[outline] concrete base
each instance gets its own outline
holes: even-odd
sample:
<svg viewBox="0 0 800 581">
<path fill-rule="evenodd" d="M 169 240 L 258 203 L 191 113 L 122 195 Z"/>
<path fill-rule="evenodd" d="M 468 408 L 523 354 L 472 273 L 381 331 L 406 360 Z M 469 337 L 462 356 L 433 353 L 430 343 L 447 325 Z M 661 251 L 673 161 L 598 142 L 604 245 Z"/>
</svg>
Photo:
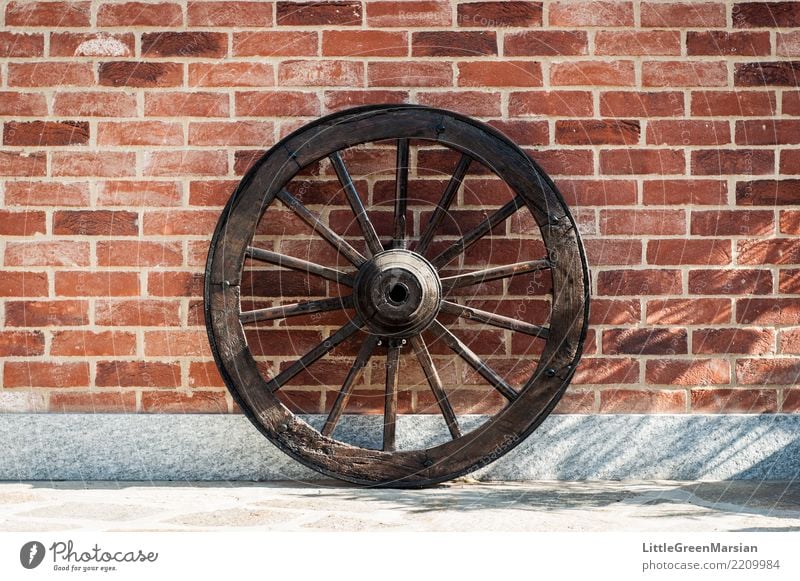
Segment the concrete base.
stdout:
<svg viewBox="0 0 800 581">
<path fill-rule="evenodd" d="M 730 479 L 793 480 L 800 477 L 800 415 L 551 415 L 530 438 L 510 453 L 472 476 L 482 480 L 725 480 Z M 315 480 L 321 477 L 278 451 L 241 415 L 8 414 L 0 416 L 0 439 L 4 447 L 0 459 L 0 480 L 159 480 Z M 441 417 L 404 415 L 397 429 L 401 448 L 435 444 L 443 436 Z M 348 416 L 336 435 L 342 439 L 358 438 L 363 445 L 378 443 L 380 417 Z M 475 416 L 464 419 L 465 425 L 476 425 L 486 418 Z M 323 421 L 322 416 L 308 416 L 306 420 L 315 425 Z"/>
</svg>

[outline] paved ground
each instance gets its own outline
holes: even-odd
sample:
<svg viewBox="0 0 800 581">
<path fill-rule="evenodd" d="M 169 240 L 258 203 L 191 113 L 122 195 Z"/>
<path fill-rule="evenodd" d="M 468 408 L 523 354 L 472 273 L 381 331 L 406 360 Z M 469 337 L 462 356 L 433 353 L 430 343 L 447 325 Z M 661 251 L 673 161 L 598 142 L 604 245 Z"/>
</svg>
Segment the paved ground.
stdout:
<svg viewBox="0 0 800 581">
<path fill-rule="evenodd" d="M 195 483 L 135 482 L 56 482 L 0 483 L 0 531 L 77 530 L 129 531 L 260 530 L 297 531 L 749 531 L 800 531 L 800 482 L 562 482 L 484 483 L 463 480 L 422 491 L 362 489 L 331 482 L 307 484 L 288 482 L 250 483 L 234 482 Z"/>
</svg>

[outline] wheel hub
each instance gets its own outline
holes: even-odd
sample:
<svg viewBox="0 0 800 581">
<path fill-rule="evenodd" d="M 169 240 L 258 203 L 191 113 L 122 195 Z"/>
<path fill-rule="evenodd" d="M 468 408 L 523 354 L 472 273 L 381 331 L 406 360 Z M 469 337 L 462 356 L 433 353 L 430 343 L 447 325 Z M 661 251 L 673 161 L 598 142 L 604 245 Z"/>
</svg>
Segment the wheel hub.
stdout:
<svg viewBox="0 0 800 581">
<path fill-rule="evenodd" d="M 370 332 L 379 336 L 409 337 L 419 333 L 431 323 L 438 313 L 442 297 L 441 283 L 434 267 L 421 255 L 401 248 L 378 253 L 360 268 L 354 284 L 355 310 L 365 322 Z"/>
</svg>

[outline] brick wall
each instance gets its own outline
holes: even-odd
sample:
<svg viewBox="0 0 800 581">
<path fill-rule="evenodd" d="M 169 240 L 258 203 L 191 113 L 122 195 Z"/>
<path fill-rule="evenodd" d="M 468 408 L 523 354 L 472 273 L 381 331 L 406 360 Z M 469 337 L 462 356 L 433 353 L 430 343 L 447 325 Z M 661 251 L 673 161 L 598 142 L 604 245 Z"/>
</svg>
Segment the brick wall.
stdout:
<svg viewBox="0 0 800 581">
<path fill-rule="evenodd" d="M 227 412 L 235 409 L 214 369 L 202 324 L 202 271 L 208 241 L 223 203 L 252 159 L 290 130 L 325 113 L 361 103 L 410 102 L 448 108 L 492 122 L 529 150 L 556 182 L 579 219 L 593 272 L 592 330 L 577 378 L 559 410 L 567 413 L 800 411 L 800 389 L 794 387 L 800 367 L 800 240 L 800 98 L 800 5 L 792 2 L 322 2 L 2 2 L 0 111 L 3 143 L 0 153 L 0 261 L 1 411 Z M 313 385 L 305 390 L 304 406 L 315 411 L 330 404 Z"/>
</svg>

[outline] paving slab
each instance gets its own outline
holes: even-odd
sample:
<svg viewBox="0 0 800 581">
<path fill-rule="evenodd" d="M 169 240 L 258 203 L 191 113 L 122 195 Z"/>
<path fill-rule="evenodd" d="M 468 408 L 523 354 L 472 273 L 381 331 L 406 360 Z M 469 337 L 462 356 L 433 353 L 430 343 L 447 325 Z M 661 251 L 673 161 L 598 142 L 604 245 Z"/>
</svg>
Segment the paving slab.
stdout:
<svg viewBox="0 0 800 581">
<path fill-rule="evenodd" d="M 299 482 L 0 482 L 0 531 L 248 531 L 621 531 L 800 531 L 800 481 L 767 481 L 685 482 L 663 481 L 585 481 L 485 482 L 465 479 L 423 490 L 362 489 L 328 481 Z"/>
</svg>

